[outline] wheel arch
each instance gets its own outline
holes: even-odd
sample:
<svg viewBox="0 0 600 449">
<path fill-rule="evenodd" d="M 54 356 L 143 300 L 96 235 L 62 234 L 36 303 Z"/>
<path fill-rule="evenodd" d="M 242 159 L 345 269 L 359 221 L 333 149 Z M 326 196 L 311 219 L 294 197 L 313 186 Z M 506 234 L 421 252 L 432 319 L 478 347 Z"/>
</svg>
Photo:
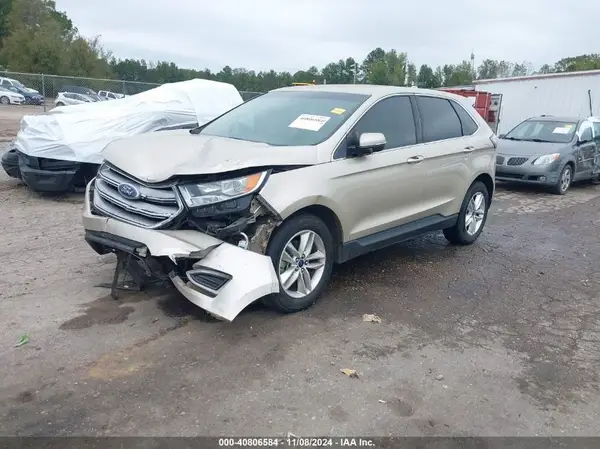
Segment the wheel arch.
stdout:
<svg viewBox="0 0 600 449">
<path fill-rule="evenodd" d="M 340 252 L 340 246 L 343 241 L 343 228 L 340 220 L 337 214 L 330 208 L 321 204 L 312 204 L 299 208 L 284 218 L 283 222 L 288 221 L 298 216 L 305 214 L 313 215 L 320 219 L 324 222 L 331 233 L 335 244 L 334 246 L 336 253 L 334 256 L 334 260 L 336 260 Z"/>
<path fill-rule="evenodd" d="M 481 173 L 475 178 L 469 187 L 470 188 L 473 184 L 477 182 L 482 182 L 488 190 L 490 205 L 494 194 L 495 186 L 494 180 L 490 174 L 486 173 Z"/>
</svg>

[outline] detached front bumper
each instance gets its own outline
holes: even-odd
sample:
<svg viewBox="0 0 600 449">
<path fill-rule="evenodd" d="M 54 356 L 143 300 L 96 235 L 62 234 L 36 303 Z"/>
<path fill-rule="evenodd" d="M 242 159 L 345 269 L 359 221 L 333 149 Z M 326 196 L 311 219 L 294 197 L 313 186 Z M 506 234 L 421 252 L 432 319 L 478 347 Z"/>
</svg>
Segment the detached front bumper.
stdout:
<svg viewBox="0 0 600 449">
<path fill-rule="evenodd" d="M 114 219 L 92 214 L 90 203 L 90 184 L 86 187 L 83 221 L 88 243 L 97 251 L 99 243 L 105 248 L 128 252 L 138 258 L 169 258 L 173 263 L 173 270 L 167 273 L 175 287 L 190 301 L 213 315 L 230 322 L 247 306 L 262 297 L 279 291 L 279 284 L 271 259 L 267 256 L 238 247 L 197 231 L 189 230 L 156 230 L 137 227 Z M 191 269 L 184 274 L 177 271 L 175 262 L 180 259 L 187 259 L 194 262 Z"/>
</svg>

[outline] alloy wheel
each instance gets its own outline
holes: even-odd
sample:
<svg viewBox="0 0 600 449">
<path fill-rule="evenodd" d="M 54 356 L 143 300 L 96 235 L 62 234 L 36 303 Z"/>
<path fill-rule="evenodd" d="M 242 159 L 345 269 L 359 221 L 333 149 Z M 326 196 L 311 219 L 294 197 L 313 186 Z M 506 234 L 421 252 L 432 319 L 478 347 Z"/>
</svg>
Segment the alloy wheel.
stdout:
<svg viewBox="0 0 600 449">
<path fill-rule="evenodd" d="M 278 275 L 281 286 L 287 295 L 294 298 L 302 298 L 308 295 L 319 285 L 324 273 L 326 262 L 326 250 L 322 239 L 316 232 L 309 230 L 305 230 L 297 233 L 286 243 L 279 259 L 278 268 Z"/>
<path fill-rule="evenodd" d="M 476 192 L 471 198 L 467 206 L 465 217 L 465 229 L 467 233 L 472 236 L 476 234 L 480 229 L 484 220 L 486 211 L 486 203 L 484 195 L 480 192 Z"/>
<path fill-rule="evenodd" d="M 564 170 L 561 176 L 560 181 L 560 188 L 561 192 L 565 192 L 569 187 L 571 182 L 571 170 L 569 166 L 567 165 Z"/>
</svg>

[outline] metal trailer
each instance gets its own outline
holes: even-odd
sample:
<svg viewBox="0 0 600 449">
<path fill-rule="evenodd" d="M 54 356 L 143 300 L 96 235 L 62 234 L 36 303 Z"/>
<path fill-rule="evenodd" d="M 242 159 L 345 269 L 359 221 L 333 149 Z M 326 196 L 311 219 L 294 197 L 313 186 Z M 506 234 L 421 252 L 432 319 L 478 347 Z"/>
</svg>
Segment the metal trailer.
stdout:
<svg viewBox="0 0 600 449">
<path fill-rule="evenodd" d="M 475 91 L 490 92 L 502 95 L 502 106 L 499 119 L 498 134 L 505 134 L 522 121 L 533 116 L 546 115 L 589 117 L 600 115 L 600 70 L 590 70 L 592 71 L 558 73 L 499 79 L 481 80 L 474 81 Z"/>
<path fill-rule="evenodd" d="M 501 110 L 502 100 L 502 95 L 488 92 L 478 91 L 477 92 L 473 86 L 457 86 L 455 87 L 445 87 L 438 89 L 451 93 L 465 97 L 471 100 L 472 105 L 475 109 L 484 119 L 495 133 L 498 134 L 499 116 Z"/>
</svg>

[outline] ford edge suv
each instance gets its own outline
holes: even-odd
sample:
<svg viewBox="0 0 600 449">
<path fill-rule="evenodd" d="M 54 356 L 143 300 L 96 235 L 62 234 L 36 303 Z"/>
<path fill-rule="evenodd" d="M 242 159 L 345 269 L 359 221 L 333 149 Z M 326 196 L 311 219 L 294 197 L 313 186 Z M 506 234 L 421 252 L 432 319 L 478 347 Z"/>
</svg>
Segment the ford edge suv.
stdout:
<svg viewBox="0 0 600 449">
<path fill-rule="evenodd" d="M 95 179 L 87 185 L 83 218 L 86 240 L 98 254 L 116 252 L 118 261 L 114 279 L 123 268 L 137 278 L 170 280 L 187 299 L 217 317 L 231 322 L 248 304 L 260 299 L 281 312 L 296 312 L 312 305 L 327 286 L 334 265 L 427 232 L 442 230 L 446 238 L 454 244 L 473 244 L 483 230 L 494 190 L 496 137 L 487 124 L 462 97 L 439 91 L 371 85 L 317 85 L 277 89 L 247 102 L 195 129 L 145 134 L 111 142 L 102 154 L 105 160 Z"/>
</svg>

